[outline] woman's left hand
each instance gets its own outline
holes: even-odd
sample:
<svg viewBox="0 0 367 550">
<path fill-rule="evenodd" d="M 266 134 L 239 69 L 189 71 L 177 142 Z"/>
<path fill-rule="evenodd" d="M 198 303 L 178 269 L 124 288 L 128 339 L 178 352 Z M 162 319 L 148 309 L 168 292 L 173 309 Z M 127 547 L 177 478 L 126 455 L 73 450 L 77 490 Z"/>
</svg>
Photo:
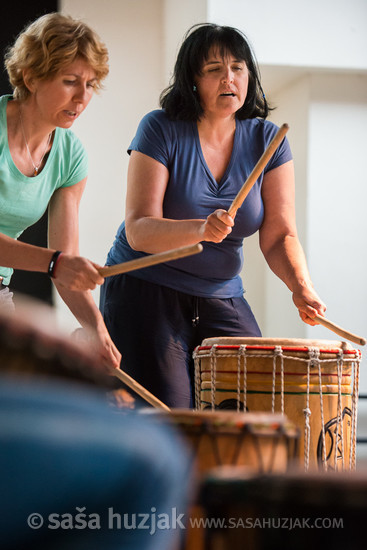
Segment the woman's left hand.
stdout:
<svg viewBox="0 0 367 550">
<path fill-rule="evenodd" d="M 323 315 L 326 310 L 326 306 L 325 305 L 317 294 L 312 287 L 306 286 L 301 286 L 297 291 L 293 292 L 292 298 L 294 303 L 299 310 L 299 314 L 302 320 L 309 325 L 314 326 L 318 324 L 318 323 L 314 318 L 316 314 Z"/>
<path fill-rule="evenodd" d="M 121 354 L 117 349 L 104 325 L 101 329 L 97 330 L 96 334 L 97 342 L 97 353 L 99 354 L 101 365 L 103 365 L 107 370 L 119 368 L 121 360 Z"/>
<path fill-rule="evenodd" d="M 112 369 L 120 368 L 121 356 L 104 325 L 99 328 L 100 329 L 95 330 L 84 328 L 76 329 L 73 334 L 74 338 L 80 342 L 84 346 L 88 346 L 88 351 L 92 351 L 93 357 L 96 358 L 96 362 L 102 366 L 100 367 L 110 373 Z"/>
</svg>

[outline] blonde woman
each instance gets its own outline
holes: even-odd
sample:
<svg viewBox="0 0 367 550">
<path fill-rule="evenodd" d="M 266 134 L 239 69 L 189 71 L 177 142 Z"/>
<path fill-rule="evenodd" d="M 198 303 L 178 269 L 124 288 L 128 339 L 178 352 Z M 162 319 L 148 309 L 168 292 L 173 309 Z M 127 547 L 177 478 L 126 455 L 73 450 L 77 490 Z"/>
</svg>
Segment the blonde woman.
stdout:
<svg viewBox="0 0 367 550">
<path fill-rule="evenodd" d="M 0 97 L 0 264 L 0 307 L 11 304 L 11 293 L 8 287 L 14 269 L 44 272 L 49 274 L 62 298 L 83 327 L 88 327 L 94 332 L 102 363 L 115 367 L 119 366 L 120 356 L 110 337 L 90 291 L 104 282 L 96 264 L 79 256 L 78 241 L 78 208 L 87 181 L 88 167 L 85 149 L 70 129 L 75 121 L 82 113 L 108 73 L 108 51 L 94 31 L 84 23 L 59 13 L 51 13 L 37 19 L 24 30 L 6 53 L 4 62 L 14 94 Z M 49 213 L 48 249 L 16 241 L 20 234 L 41 217 L 47 208 Z"/>
</svg>

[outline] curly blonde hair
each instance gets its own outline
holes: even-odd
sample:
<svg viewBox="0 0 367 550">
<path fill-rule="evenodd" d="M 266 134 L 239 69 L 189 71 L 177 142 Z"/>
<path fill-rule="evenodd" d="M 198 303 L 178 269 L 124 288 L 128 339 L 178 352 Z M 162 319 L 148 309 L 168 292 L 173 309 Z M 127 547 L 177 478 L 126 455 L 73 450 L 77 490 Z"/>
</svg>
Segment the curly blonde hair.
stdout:
<svg viewBox="0 0 367 550">
<path fill-rule="evenodd" d="M 42 80 L 52 79 L 61 70 L 74 62 L 76 58 L 81 57 L 89 64 L 96 74 L 96 79 L 95 89 L 101 89 L 103 80 L 109 73 L 108 58 L 108 51 L 105 45 L 91 28 L 80 20 L 76 20 L 69 16 L 58 13 L 49 13 L 37 19 L 23 30 L 17 38 L 13 46 L 9 47 L 5 55 L 5 65 L 13 91 L 14 98 L 23 102 L 30 94 L 23 78 L 23 71 L 28 68 L 34 78 Z"/>
</svg>

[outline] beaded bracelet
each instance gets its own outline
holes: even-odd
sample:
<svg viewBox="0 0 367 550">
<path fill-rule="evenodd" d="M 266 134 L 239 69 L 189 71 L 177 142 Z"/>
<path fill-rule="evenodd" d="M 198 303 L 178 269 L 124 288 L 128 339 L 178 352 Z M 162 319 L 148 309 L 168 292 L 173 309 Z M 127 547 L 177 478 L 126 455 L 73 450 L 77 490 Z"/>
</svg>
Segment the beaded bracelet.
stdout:
<svg viewBox="0 0 367 550">
<path fill-rule="evenodd" d="M 53 278 L 55 277 L 55 274 L 56 266 L 60 257 L 62 253 L 61 251 L 55 251 L 53 255 L 49 264 L 48 269 L 48 275 Z"/>
</svg>

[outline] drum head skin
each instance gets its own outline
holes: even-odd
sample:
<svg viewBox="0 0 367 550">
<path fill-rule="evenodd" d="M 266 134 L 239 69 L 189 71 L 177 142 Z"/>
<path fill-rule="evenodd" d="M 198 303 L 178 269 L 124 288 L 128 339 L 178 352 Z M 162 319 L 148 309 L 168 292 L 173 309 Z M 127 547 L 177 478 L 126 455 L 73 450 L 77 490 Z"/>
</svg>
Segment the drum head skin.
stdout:
<svg viewBox="0 0 367 550">
<path fill-rule="evenodd" d="M 250 346 L 272 347 L 279 346 L 283 347 L 307 349 L 311 347 L 315 347 L 324 350 L 353 350 L 352 346 L 348 343 L 344 341 L 323 340 L 303 339 L 263 338 L 245 337 L 217 337 L 204 339 L 199 349 L 207 346 L 211 347 L 215 345 L 218 346 L 239 346 L 243 345 Z"/>
</svg>

